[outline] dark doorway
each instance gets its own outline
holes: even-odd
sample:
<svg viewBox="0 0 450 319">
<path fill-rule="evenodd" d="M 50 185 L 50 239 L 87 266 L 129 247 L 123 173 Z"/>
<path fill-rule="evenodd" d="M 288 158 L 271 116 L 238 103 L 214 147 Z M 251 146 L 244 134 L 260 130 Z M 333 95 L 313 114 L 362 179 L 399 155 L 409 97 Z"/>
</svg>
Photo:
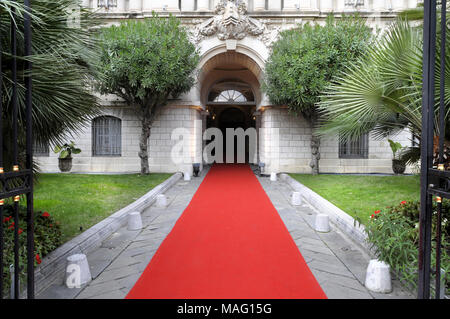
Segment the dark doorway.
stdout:
<svg viewBox="0 0 450 319">
<path fill-rule="evenodd" d="M 255 127 L 255 121 L 253 117 L 254 108 L 249 106 L 242 106 L 244 107 L 223 105 L 223 106 L 215 105 L 209 107 L 210 115 L 207 122 L 207 128 L 216 127 L 221 130 L 223 137 L 223 150 L 224 156 L 223 161 L 226 162 L 227 153 L 226 146 L 227 140 L 226 133 L 226 129 L 230 128 L 234 129 L 241 128 L 245 131 L 251 127 Z M 245 160 L 247 164 L 250 160 L 249 155 L 249 149 L 250 145 L 248 136 L 246 137 L 245 146 Z M 235 135 L 234 148 L 234 162 L 237 163 L 237 138 Z"/>
</svg>

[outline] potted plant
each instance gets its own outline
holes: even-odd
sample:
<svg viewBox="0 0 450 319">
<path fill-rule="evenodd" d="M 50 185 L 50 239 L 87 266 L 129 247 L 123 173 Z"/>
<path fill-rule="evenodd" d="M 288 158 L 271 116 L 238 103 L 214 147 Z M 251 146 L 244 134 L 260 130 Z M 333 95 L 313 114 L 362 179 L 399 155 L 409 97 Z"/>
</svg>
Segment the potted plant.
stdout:
<svg viewBox="0 0 450 319">
<path fill-rule="evenodd" d="M 406 169 L 406 165 L 404 161 L 400 159 L 399 155 L 403 147 L 399 142 L 395 142 L 389 139 L 388 139 L 391 149 L 393 153 L 392 166 L 393 172 L 396 174 L 402 174 L 404 173 Z"/>
<path fill-rule="evenodd" d="M 75 145 L 73 141 L 72 140 L 70 144 L 65 144 L 61 146 L 57 145 L 55 146 L 54 151 L 55 153 L 59 153 L 59 169 L 63 172 L 68 172 L 71 170 L 72 166 L 72 154 L 79 154 L 81 151 L 81 149 L 75 147 Z"/>
</svg>

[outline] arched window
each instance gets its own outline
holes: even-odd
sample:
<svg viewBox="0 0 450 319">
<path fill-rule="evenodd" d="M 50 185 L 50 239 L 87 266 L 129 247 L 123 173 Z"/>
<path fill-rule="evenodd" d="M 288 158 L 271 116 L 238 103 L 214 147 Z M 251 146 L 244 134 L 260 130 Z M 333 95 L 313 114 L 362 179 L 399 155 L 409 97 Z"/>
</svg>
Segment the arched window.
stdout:
<svg viewBox="0 0 450 319">
<path fill-rule="evenodd" d="M 247 98 L 240 92 L 236 90 L 228 89 L 230 90 L 225 90 L 220 93 L 214 100 L 214 102 L 247 102 Z"/>
<path fill-rule="evenodd" d="M 121 120 L 118 118 L 110 116 L 102 116 L 94 119 L 92 125 L 92 152 L 93 156 L 121 156 Z"/>
</svg>

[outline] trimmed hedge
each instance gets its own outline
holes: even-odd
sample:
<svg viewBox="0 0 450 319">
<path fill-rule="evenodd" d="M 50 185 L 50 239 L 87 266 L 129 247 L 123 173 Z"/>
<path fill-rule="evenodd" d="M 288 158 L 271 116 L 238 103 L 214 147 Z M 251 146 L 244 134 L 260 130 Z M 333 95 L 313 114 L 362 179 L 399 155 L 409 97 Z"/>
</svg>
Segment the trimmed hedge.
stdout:
<svg viewBox="0 0 450 319">
<path fill-rule="evenodd" d="M 35 249 L 34 257 L 36 266 L 41 263 L 42 258 L 62 244 L 61 239 L 61 229 L 59 225 L 48 212 L 36 211 L 35 215 L 34 231 L 35 235 L 34 239 Z M 3 268 L 4 280 L 4 288 L 3 293 L 5 297 L 9 296 L 11 282 L 10 275 L 9 266 L 14 263 L 14 231 L 15 227 L 13 214 L 14 212 L 12 205 L 5 205 L 4 209 L 2 222 L 3 226 L 5 244 L 4 251 L 4 264 Z M 19 242 L 20 280 L 22 286 L 26 283 L 27 255 L 27 251 L 26 242 L 27 238 L 26 209 L 23 207 L 19 207 Z"/>
</svg>

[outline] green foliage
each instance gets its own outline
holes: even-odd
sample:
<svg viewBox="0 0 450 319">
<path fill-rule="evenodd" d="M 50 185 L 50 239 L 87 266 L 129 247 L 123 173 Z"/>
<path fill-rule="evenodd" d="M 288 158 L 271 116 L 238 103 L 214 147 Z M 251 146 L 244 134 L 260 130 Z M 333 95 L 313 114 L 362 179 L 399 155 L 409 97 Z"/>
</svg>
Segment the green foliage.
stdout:
<svg viewBox="0 0 450 319">
<path fill-rule="evenodd" d="M 56 145 L 54 148 L 54 153 L 60 153 L 59 158 L 63 159 L 66 158 L 71 158 L 72 153 L 73 154 L 77 154 L 81 153 L 81 149 L 75 147 L 75 145 L 74 141 L 70 141 L 72 142 L 69 144 L 66 143 L 60 146 L 61 145 Z"/>
<path fill-rule="evenodd" d="M 272 103 L 289 106 L 290 110 L 296 113 L 302 113 L 309 118 L 315 118 L 315 105 L 319 100 L 319 96 L 335 75 L 366 51 L 368 46 L 372 43 L 374 37 L 370 28 L 366 26 L 364 20 L 356 16 L 350 16 L 335 20 L 333 16 L 328 16 L 325 26 L 307 24 L 301 25 L 294 29 L 282 32 L 278 41 L 274 43 L 271 54 L 266 65 L 266 78 L 262 88 L 268 95 Z"/>
<path fill-rule="evenodd" d="M 113 213 L 136 200 L 171 176 L 171 174 L 154 173 L 144 176 L 136 174 L 103 175 L 85 174 L 40 174 L 34 189 L 34 206 L 36 210 L 46 210 L 52 213 L 52 217 L 60 222 L 62 233 L 62 241 L 65 242 L 104 219 Z"/>
<path fill-rule="evenodd" d="M 390 147 L 393 153 L 393 157 L 395 160 L 397 152 L 401 151 L 403 149 L 403 145 L 402 147 L 401 143 L 392 141 L 391 139 L 388 139 L 388 141 L 390 145 Z"/>
<path fill-rule="evenodd" d="M 25 60 L 31 61 L 33 65 L 32 75 L 33 79 L 33 128 L 34 138 L 41 143 L 61 143 L 66 138 L 64 134 L 70 131 L 76 131 L 84 126 L 87 120 L 98 113 L 99 105 L 88 84 L 92 79 L 94 70 L 92 66 L 98 58 L 98 46 L 89 29 L 98 24 L 92 13 L 85 9 L 80 9 L 80 27 L 70 27 L 67 23 L 73 13 L 68 9 L 80 4 L 78 0 L 32 0 L 32 56 L 22 57 L 24 48 L 23 31 L 23 1 L 13 2 L 8 0 L 0 1 L 0 37 L 2 54 L 3 98 L 3 134 L 5 143 L 3 151 L 6 169 L 11 166 L 12 144 L 11 95 L 12 91 L 11 74 L 11 40 L 10 36 L 11 18 L 11 8 L 15 7 L 18 15 L 16 21 L 18 28 L 17 38 L 18 60 L 18 77 L 19 133 L 20 154 L 23 161 L 24 140 L 25 98 L 24 82 L 26 75 L 24 69 Z"/>
<path fill-rule="evenodd" d="M 105 94 L 109 93 L 121 96 L 129 105 L 136 104 L 144 108 L 164 105 L 170 96 L 175 97 L 189 90 L 194 83 L 193 72 L 198 62 L 199 57 L 195 47 L 189 40 L 187 31 L 175 17 L 161 18 L 154 14 L 152 18 L 141 21 L 126 21 L 117 26 L 113 26 L 103 29 L 99 38 L 102 43 L 102 52 L 99 67 L 100 76 L 98 86 L 101 93 Z"/>
<path fill-rule="evenodd" d="M 133 106 L 141 120 L 140 150 L 138 154 L 141 160 L 141 174 L 149 174 L 148 153 L 148 139 L 150 135 L 150 127 L 160 109 L 167 104 L 168 98 L 177 98 L 180 94 L 189 90 L 195 82 L 194 71 L 199 60 L 199 56 L 196 48 L 190 41 L 186 30 L 174 16 L 161 18 L 154 14 L 152 18 L 141 21 L 125 21 L 119 25 L 103 29 L 99 39 L 102 44 L 101 58 L 98 67 L 98 90 L 104 94 L 114 94 L 124 99 L 129 106 Z"/>
<path fill-rule="evenodd" d="M 35 261 L 35 266 L 41 262 L 42 258 L 61 245 L 61 230 L 60 226 L 48 212 L 35 211 L 34 241 L 35 253 L 33 257 Z M 4 289 L 3 294 L 6 295 L 9 293 L 10 281 L 10 275 L 9 266 L 14 263 L 14 231 L 15 227 L 13 214 L 14 210 L 12 205 L 5 205 L 2 223 L 3 223 L 5 244 L 4 249 L 4 263 L 3 267 L 4 279 Z M 26 208 L 19 206 L 19 223 L 18 227 L 19 237 L 19 262 L 21 267 L 20 276 L 21 285 L 26 283 L 27 256 L 26 239 L 27 230 L 26 217 Z"/>
<path fill-rule="evenodd" d="M 367 176 L 347 175 L 325 174 L 316 175 L 296 174 L 289 174 L 294 178 L 326 199 L 344 211 L 364 225 L 366 224 L 371 214 L 376 210 L 390 206 L 392 207 L 403 200 L 412 201 L 416 201 L 420 199 L 420 176 Z"/>
<path fill-rule="evenodd" d="M 412 202 L 408 202 L 402 201 L 400 204 L 382 211 L 377 211 L 372 216 L 366 226 L 366 231 L 368 235 L 368 240 L 373 246 L 379 259 L 389 264 L 398 278 L 413 289 L 417 288 L 418 272 L 419 222 L 420 203 L 416 201 Z M 449 221 L 450 217 L 449 210 L 450 204 L 446 201 L 443 205 L 442 222 L 443 235 L 442 236 L 442 248 L 441 267 L 445 272 L 445 278 L 447 295 L 450 291 L 450 243 L 449 238 L 450 232 Z M 436 242 L 432 243 L 432 267 L 434 270 L 436 264 L 435 253 Z M 435 233 L 436 227 L 436 206 L 434 206 L 433 221 L 433 233 Z"/>
<path fill-rule="evenodd" d="M 394 135 L 406 129 L 410 130 L 419 141 L 421 136 L 422 122 L 421 110 L 422 102 L 422 27 L 411 27 L 406 21 L 400 20 L 394 22 L 380 40 L 367 51 L 367 53 L 351 66 L 325 90 L 319 106 L 323 121 L 319 131 L 320 135 L 339 135 L 343 138 L 356 138 L 368 132 L 377 138 L 384 138 L 390 135 Z M 446 106 L 450 104 L 450 54 L 446 54 L 445 62 L 446 66 L 445 81 L 446 92 L 445 97 Z M 402 150 L 402 160 L 413 162 L 419 159 L 417 147 Z M 439 57 L 436 66 L 436 78 L 440 78 Z M 446 117 L 448 123 L 449 110 L 447 107 Z M 450 44 L 447 44 L 447 52 L 450 52 Z M 440 91 L 436 90 L 436 102 Z M 449 39 L 450 27 L 446 32 Z M 440 108 L 436 107 L 436 117 Z M 446 131 L 447 139 L 450 131 Z M 437 57 L 441 56 L 437 51 Z M 439 135 L 438 129 L 435 134 Z"/>
</svg>

